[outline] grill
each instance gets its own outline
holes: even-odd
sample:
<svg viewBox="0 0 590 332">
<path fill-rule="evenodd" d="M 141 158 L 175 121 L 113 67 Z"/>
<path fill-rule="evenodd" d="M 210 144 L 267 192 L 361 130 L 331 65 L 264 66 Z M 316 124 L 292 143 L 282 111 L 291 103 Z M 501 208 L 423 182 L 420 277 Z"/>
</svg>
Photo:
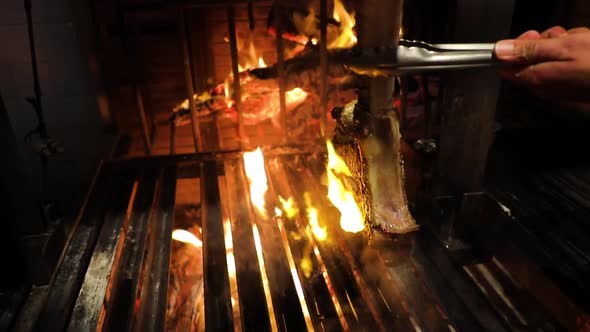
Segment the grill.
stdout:
<svg viewBox="0 0 590 332">
<path fill-rule="evenodd" d="M 327 220 L 328 239 L 322 240 L 313 235 L 301 212 L 292 218 L 283 215 L 265 219 L 256 214 L 250 202 L 243 161 L 240 153 L 208 154 L 105 162 L 99 170 L 82 212 L 69 240 L 58 269 L 48 288 L 38 296 L 29 296 L 16 328 L 44 330 L 106 330 L 305 331 L 358 331 L 362 330 L 449 331 L 503 330 L 525 328 L 561 329 L 560 325 L 520 283 L 520 276 L 510 274 L 508 267 L 520 264 L 526 269 L 535 270 L 526 260 L 505 259 L 500 256 L 484 259 L 449 254 L 426 216 L 420 219 L 422 231 L 393 237 L 378 232 L 351 234 L 340 230 L 337 211 L 326 202 L 325 190 L 315 179 L 322 177 L 323 162 L 322 153 L 295 153 L 291 151 L 265 150 L 269 190 L 267 197 L 293 197 L 298 207 L 305 207 L 305 196 L 318 206 L 321 220 Z M 196 267 L 197 277 L 189 281 L 190 294 L 177 297 L 187 302 L 178 307 L 172 298 L 178 290 L 177 258 L 179 248 L 194 250 L 190 267 Z M 188 218 L 182 216 L 188 201 L 195 211 L 188 220 L 202 229 L 202 247 L 171 240 L 172 229 Z M 469 206 L 481 206 L 490 218 L 497 220 L 501 213 L 497 203 L 486 197 L 473 197 Z M 281 203 L 267 198 L 268 213 Z M 448 209 L 443 208 L 439 220 L 448 217 Z M 537 277 L 538 287 L 543 287 L 543 277 Z M 171 314 L 172 307 L 183 309 Z"/>
</svg>

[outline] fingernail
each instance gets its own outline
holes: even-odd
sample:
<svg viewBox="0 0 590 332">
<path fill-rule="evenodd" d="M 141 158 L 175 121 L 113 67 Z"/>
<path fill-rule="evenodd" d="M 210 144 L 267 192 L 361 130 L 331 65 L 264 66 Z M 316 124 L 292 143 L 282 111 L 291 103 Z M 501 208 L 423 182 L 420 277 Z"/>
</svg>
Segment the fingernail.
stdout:
<svg viewBox="0 0 590 332">
<path fill-rule="evenodd" d="M 495 48 L 495 53 L 496 57 L 502 60 L 512 60 L 516 59 L 514 52 L 515 45 L 513 40 L 504 40 L 496 43 Z"/>
</svg>

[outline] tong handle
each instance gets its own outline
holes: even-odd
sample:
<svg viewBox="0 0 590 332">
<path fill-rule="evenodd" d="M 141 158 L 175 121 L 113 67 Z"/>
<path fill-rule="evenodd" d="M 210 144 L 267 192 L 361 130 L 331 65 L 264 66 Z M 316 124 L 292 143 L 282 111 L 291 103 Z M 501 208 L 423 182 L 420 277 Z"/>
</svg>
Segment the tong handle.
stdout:
<svg viewBox="0 0 590 332">
<path fill-rule="evenodd" d="M 392 70 L 397 72 L 408 73 L 436 70 L 461 69 L 488 67 L 500 64 L 494 54 L 495 44 L 476 43 L 472 44 L 431 44 L 420 41 L 414 41 L 400 40 L 397 50 L 397 58 L 395 63 L 379 66 L 384 70 Z"/>
</svg>

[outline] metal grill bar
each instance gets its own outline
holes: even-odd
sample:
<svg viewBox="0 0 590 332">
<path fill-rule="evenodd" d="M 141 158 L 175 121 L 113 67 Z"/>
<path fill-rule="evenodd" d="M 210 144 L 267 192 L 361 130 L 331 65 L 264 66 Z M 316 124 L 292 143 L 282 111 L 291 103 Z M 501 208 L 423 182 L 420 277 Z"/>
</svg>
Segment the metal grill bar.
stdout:
<svg viewBox="0 0 590 332">
<path fill-rule="evenodd" d="M 392 239 L 376 233 L 369 245 L 363 236 L 344 233 L 337 224 L 338 214 L 326 200 L 325 189 L 316 181 L 325 167 L 321 159 L 313 155 L 267 157 L 266 168 L 269 185 L 266 202 L 269 212 L 280 205 L 276 197 L 294 198 L 300 210 L 299 215 L 291 218 L 258 217 L 250 205 L 243 164 L 235 155 L 225 155 L 223 160 L 207 156 L 203 160 L 151 159 L 142 164 L 137 161 L 111 163 L 100 175 L 72 236 L 57 273 L 49 288 L 41 315 L 27 318 L 36 322 L 36 330 L 63 330 L 69 321 L 69 329 L 102 330 L 162 330 L 180 326 L 190 328 L 205 315 L 205 330 L 280 331 L 413 330 L 481 330 L 500 331 L 526 327 L 549 327 L 559 330 L 563 323 L 552 317 L 554 309 L 540 306 L 526 286 L 520 287 L 518 283 L 520 276 L 509 273 L 510 265 L 494 259 L 463 269 L 437 241 L 430 226 L 424 225 L 420 233 Z M 190 321 L 168 322 L 166 308 L 172 220 L 177 179 L 176 168 L 180 165 L 182 180 L 200 177 L 203 230 L 204 296 L 191 296 L 184 308 L 189 308 Z M 321 225 L 328 227 L 329 240 L 321 241 L 311 233 L 305 213 L 304 192 L 308 192 L 314 205 L 319 211 Z M 230 259 L 228 253 L 234 253 L 235 267 L 228 270 Z M 183 227 L 192 220 L 183 214 Z M 136 195 L 130 195 L 136 178 Z M 231 228 L 232 242 L 225 238 Z M 304 261 L 311 266 L 311 271 L 303 268 Z M 109 285 L 102 282 L 111 274 Z M 200 286 L 202 279 L 190 281 Z M 175 243 L 176 248 L 190 244 Z M 101 255 L 107 264 L 99 264 Z"/>
<path fill-rule="evenodd" d="M 114 215 L 107 215 L 96 244 L 79 294 L 69 323 L 68 330 L 94 330 L 97 326 L 103 301 L 103 295 L 106 294 L 110 273 L 115 259 L 116 246 L 117 246 L 123 225 L 128 219 L 128 213 L 118 209 Z M 134 203 L 138 187 L 138 181 L 135 181 L 131 194 L 128 210 Z"/>
<path fill-rule="evenodd" d="M 189 39 L 190 38 L 189 29 L 186 20 L 187 13 L 182 10 L 179 14 L 179 27 L 181 38 L 183 53 L 183 57 L 187 94 L 190 110 L 190 115 L 195 152 L 203 151 L 203 147 L 201 142 L 202 138 L 200 127 L 200 122 L 197 113 L 196 102 L 194 98 L 195 90 L 195 86 L 193 73 L 194 71 L 192 61 L 192 54 Z"/>
<path fill-rule="evenodd" d="M 224 165 L 227 194 L 227 205 L 229 210 L 234 248 L 240 248 L 234 251 L 235 263 L 237 272 L 236 276 L 239 295 L 238 299 L 241 313 L 243 331 L 270 331 L 270 318 L 266 302 L 259 265 L 256 256 L 256 252 L 248 207 L 246 192 L 242 184 L 241 176 L 242 170 L 238 160 L 232 159 L 225 161 Z"/>
<path fill-rule="evenodd" d="M 306 326 L 302 309 L 299 303 L 295 286 L 290 271 L 287 258 L 282 243 L 281 238 L 276 220 L 271 217 L 274 212 L 272 201 L 267 200 L 267 210 L 269 216 L 263 219 L 254 211 L 253 207 L 249 203 L 251 213 L 261 237 L 262 252 L 270 285 L 270 290 L 272 298 L 272 302 L 278 325 L 286 326 L 296 331 L 306 331 Z M 243 185 L 247 187 L 247 182 L 245 174 L 243 174 Z M 249 193 L 246 197 L 250 197 Z"/>
<path fill-rule="evenodd" d="M 159 180 L 161 189 L 158 193 L 158 207 L 152 214 L 149 223 L 148 248 L 143 269 L 144 273 L 142 282 L 139 309 L 133 328 L 136 331 L 164 331 L 166 309 L 169 269 L 171 239 L 176 181 L 176 167 L 170 167 L 162 169 Z"/>
<path fill-rule="evenodd" d="M 156 170 L 146 170 L 140 180 L 138 191 L 128 225 L 123 231 L 125 237 L 120 256 L 111 273 L 111 283 L 107 292 L 103 309 L 104 320 L 97 330 L 108 331 L 121 331 L 129 329 L 133 320 L 136 299 L 138 292 L 138 284 L 147 234 L 148 222 L 150 218 L 151 206 L 155 204 L 155 192 L 160 190 L 156 187 Z"/>
<path fill-rule="evenodd" d="M 297 269 L 304 286 L 304 294 L 307 303 L 310 307 L 310 313 L 313 324 L 317 330 L 334 331 L 341 331 L 346 324 L 346 321 L 341 321 L 332 299 L 329 288 L 325 280 L 322 276 L 322 271 L 326 269 L 324 265 L 318 261 L 315 255 L 311 252 L 313 245 L 310 239 L 301 228 L 306 223 L 299 213 L 293 220 L 288 218 L 284 220 L 285 229 L 290 234 L 297 234 L 301 236 L 302 240 L 294 241 L 291 235 L 289 238 L 289 245 L 295 261 L 299 263 Z M 275 197 L 279 195 L 285 199 L 296 197 L 295 193 L 291 187 L 289 179 L 283 167 L 281 158 L 272 158 L 267 163 L 268 177 L 270 181 L 270 186 Z M 302 271 L 302 262 L 309 261 L 309 271 Z"/>
<path fill-rule="evenodd" d="M 238 115 L 237 119 L 238 125 L 238 135 L 240 139 L 244 139 L 245 137 L 243 112 L 241 110 L 241 88 L 240 81 L 239 64 L 236 29 L 235 24 L 235 14 L 233 5 L 227 5 L 228 32 L 229 36 L 230 46 L 233 81 L 233 89 L 232 98 L 234 102 L 234 107 Z"/>
<path fill-rule="evenodd" d="M 62 255 L 61 262 L 57 271 L 52 279 L 44 305 L 34 329 L 40 331 L 55 330 L 64 330 L 70 316 L 87 269 L 99 231 L 107 216 L 116 216 L 124 214 L 132 184 L 133 177 L 126 173 L 114 174 L 105 170 L 99 176 L 83 215 L 79 218 L 69 238 L 66 249 Z"/>
<path fill-rule="evenodd" d="M 203 232 L 203 249 L 205 309 L 205 321 L 206 331 L 232 331 L 234 326 L 226 256 L 226 252 L 221 211 L 221 201 L 218 183 L 217 164 L 214 160 L 201 163 L 201 187 Z"/>
</svg>

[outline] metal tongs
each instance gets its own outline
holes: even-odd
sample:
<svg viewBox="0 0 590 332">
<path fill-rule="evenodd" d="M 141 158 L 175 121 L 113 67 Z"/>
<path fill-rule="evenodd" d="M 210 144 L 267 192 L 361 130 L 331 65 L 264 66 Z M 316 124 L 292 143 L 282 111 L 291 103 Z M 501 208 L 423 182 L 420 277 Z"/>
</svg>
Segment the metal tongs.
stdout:
<svg viewBox="0 0 590 332">
<path fill-rule="evenodd" d="M 416 41 L 400 40 L 397 48 L 391 49 L 380 56 L 374 56 L 370 57 L 351 65 L 359 69 L 363 68 L 377 74 L 393 75 L 408 74 L 430 71 L 452 70 L 478 68 L 495 66 L 501 64 L 494 55 L 495 44 L 491 43 L 455 44 L 431 44 L 420 41 Z"/>
</svg>

